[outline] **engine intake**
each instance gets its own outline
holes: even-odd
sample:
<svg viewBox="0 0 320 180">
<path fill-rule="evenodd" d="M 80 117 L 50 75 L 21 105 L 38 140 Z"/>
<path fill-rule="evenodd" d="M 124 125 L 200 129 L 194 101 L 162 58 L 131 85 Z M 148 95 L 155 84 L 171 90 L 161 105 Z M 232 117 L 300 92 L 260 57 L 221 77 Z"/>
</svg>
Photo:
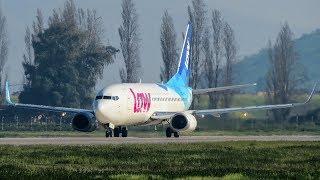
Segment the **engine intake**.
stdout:
<svg viewBox="0 0 320 180">
<path fill-rule="evenodd" d="M 171 118 L 170 123 L 171 128 L 176 131 L 192 131 L 196 129 L 197 123 L 196 119 L 192 114 L 188 113 L 177 113 Z"/>
<path fill-rule="evenodd" d="M 97 129 L 97 124 L 95 116 L 91 113 L 87 112 L 82 112 L 75 115 L 72 120 L 72 125 L 73 129 L 77 130 L 78 131 L 87 132 L 91 132 Z"/>
</svg>

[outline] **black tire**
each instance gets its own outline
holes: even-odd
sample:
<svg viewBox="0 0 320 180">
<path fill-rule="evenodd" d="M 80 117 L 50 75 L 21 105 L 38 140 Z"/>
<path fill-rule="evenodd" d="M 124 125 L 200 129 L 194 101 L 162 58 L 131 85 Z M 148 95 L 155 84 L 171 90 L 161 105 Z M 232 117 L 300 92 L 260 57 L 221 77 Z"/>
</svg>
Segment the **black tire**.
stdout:
<svg viewBox="0 0 320 180">
<path fill-rule="evenodd" d="M 175 132 L 173 133 L 175 138 L 178 138 L 179 137 L 179 133 L 177 132 Z"/>
<path fill-rule="evenodd" d="M 121 130 L 122 137 L 127 137 L 128 136 L 128 132 L 126 127 L 123 127 Z"/>
<path fill-rule="evenodd" d="M 119 137 L 120 135 L 120 128 L 118 127 L 117 126 L 114 130 L 114 137 Z"/>
<path fill-rule="evenodd" d="M 169 126 L 167 129 L 166 127 L 166 137 L 170 138 L 172 135 L 172 130 Z"/>
<path fill-rule="evenodd" d="M 107 128 L 106 131 L 105 135 L 106 137 L 107 138 L 112 137 L 112 129 L 111 128 Z"/>
</svg>

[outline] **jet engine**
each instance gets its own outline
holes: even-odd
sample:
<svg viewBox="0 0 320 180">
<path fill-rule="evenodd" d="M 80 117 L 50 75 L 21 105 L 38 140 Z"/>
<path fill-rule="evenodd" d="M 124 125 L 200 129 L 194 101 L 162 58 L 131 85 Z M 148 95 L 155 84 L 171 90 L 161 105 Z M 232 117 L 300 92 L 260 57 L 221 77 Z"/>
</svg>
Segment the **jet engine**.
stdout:
<svg viewBox="0 0 320 180">
<path fill-rule="evenodd" d="M 195 130 L 195 129 L 197 125 L 197 121 L 195 117 L 192 114 L 188 113 L 176 113 L 170 120 L 170 125 L 173 130 L 178 131 L 191 131 Z"/>
<path fill-rule="evenodd" d="M 82 113 L 78 113 L 73 117 L 72 121 L 72 125 L 73 129 L 77 130 L 78 131 L 86 132 L 90 132 L 94 131 L 98 127 L 97 122 L 95 117 L 92 113 L 88 112 L 80 112 Z"/>
</svg>

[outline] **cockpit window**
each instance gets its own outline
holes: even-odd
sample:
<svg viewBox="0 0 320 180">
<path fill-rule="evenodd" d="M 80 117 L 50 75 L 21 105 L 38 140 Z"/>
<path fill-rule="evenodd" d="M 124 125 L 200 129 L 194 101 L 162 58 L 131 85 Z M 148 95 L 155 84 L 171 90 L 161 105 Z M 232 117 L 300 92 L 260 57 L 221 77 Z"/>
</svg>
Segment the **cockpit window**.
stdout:
<svg viewBox="0 0 320 180">
<path fill-rule="evenodd" d="M 118 96 L 96 96 L 96 100 L 102 99 L 111 100 L 117 101 L 119 98 Z"/>
<path fill-rule="evenodd" d="M 112 99 L 111 96 L 103 96 L 103 99 Z"/>
<path fill-rule="evenodd" d="M 102 96 L 96 96 L 96 100 L 101 99 L 102 99 Z"/>
<path fill-rule="evenodd" d="M 112 99 L 116 101 L 120 98 L 117 96 L 113 96 Z"/>
</svg>

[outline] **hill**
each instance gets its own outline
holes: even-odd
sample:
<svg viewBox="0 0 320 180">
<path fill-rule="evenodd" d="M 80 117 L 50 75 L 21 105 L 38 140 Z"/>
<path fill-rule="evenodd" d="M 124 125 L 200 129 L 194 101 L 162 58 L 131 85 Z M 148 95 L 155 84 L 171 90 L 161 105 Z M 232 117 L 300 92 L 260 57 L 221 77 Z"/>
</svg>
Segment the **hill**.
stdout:
<svg viewBox="0 0 320 180">
<path fill-rule="evenodd" d="M 307 73 L 308 79 L 305 84 L 300 87 L 309 89 L 308 88 L 316 81 L 320 80 L 320 29 L 319 29 L 311 33 L 306 34 L 295 40 L 295 44 L 297 51 L 299 55 L 299 60 L 298 58 L 299 63 L 303 65 Z M 236 71 L 235 81 L 238 83 L 255 82 L 259 83 L 256 90 L 260 90 L 264 89 L 265 85 L 265 76 L 268 70 L 269 66 L 267 50 L 263 49 L 256 54 L 249 56 L 245 57 L 235 65 L 235 73 Z"/>
</svg>

